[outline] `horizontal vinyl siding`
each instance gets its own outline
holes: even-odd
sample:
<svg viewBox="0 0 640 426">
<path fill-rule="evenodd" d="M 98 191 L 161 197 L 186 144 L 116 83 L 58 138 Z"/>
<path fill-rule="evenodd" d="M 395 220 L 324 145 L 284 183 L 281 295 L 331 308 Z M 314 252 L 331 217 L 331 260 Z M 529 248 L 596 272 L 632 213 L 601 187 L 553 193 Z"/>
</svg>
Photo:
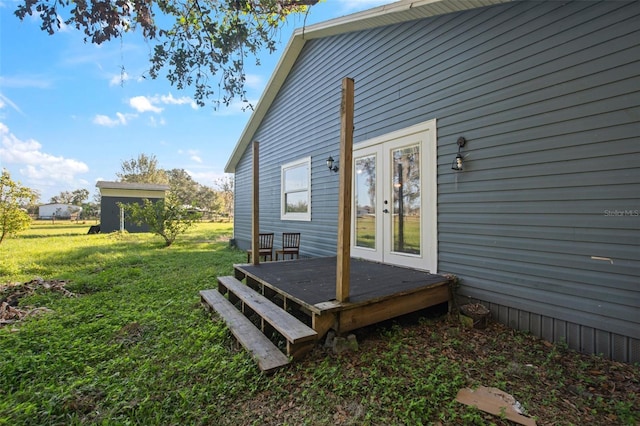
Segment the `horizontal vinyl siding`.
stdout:
<svg viewBox="0 0 640 426">
<path fill-rule="evenodd" d="M 335 255 L 337 231 L 337 199 L 338 175 L 329 171 L 326 166 L 326 159 L 331 155 L 338 160 L 339 151 L 335 147 L 335 142 L 339 141 L 340 123 L 339 117 L 340 97 L 340 81 L 327 81 L 322 84 L 311 84 L 303 79 L 290 78 L 271 107 L 254 139 L 260 142 L 260 231 L 276 233 L 275 247 L 281 246 L 281 232 L 302 232 L 300 251 L 302 256 Z M 280 221 L 281 165 L 306 157 L 311 155 L 311 221 Z M 246 248 L 250 245 L 251 213 L 251 155 L 248 150 L 239 165 L 237 175 L 246 175 L 241 172 L 246 170 L 249 177 L 246 185 L 237 186 L 236 207 L 249 206 L 242 216 L 246 216 L 246 226 L 236 226 L 235 235 L 240 247 Z M 311 62 L 308 67 L 319 66 Z M 293 72 L 298 73 L 296 65 Z"/>
<path fill-rule="evenodd" d="M 538 316 L 560 330 L 551 336 L 564 336 L 577 347 L 609 354 L 623 360 L 637 359 L 640 330 L 640 219 L 634 212 L 640 209 L 640 2 L 551 2 L 521 1 L 332 37 L 308 41 L 253 139 L 260 141 L 261 170 L 260 227 L 266 231 L 290 230 L 302 232 L 302 253 L 311 257 L 336 254 L 338 175 L 327 170 L 325 160 L 331 154 L 338 162 L 340 127 L 340 84 L 343 77 L 355 78 L 355 143 L 436 118 L 438 139 L 438 271 L 457 274 L 462 281 L 461 294 L 513 310 L 517 316 Z M 280 221 L 280 165 L 310 155 L 312 159 L 312 220 L 308 222 Z M 236 185 L 236 238 L 248 248 L 250 238 L 250 151 L 238 164 Z M 463 150 L 466 169 L 458 174 L 450 169 L 460 135 L 468 140 Z"/>
<path fill-rule="evenodd" d="M 471 66 L 479 74 L 456 86 L 451 100 L 470 97 L 464 107 L 439 119 L 439 137 L 447 137 L 447 128 L 461 128 L 469 142 L 465 150 L 465 173 L 448 174 L 455 146 L 439 165 L 439 225 L 440 270 L 452 272 L 463 278 L 462 294 L 525 312 L 534 312 L 558 322 L 578 325 L 563 333 L 537 333 L 558 340 L 570 333 L 576 348 L 612 355 L 613 335 L 617 333 L 632 339 L 640 339 L 640 219 L 636 212 L 640 207 L 640 153 L 638 125 L 640 90 L 638 4 L 591 4 L 586 2 L 553 9 L 554 18 L 563 15 L 563 27 L 545 27 L 522 40 L 521 53 L 500 57 L 496 64 L 481 61 Z M 579 338 L 584 327 L 608 334 L 611 345 L 597 349 Z M 488 73 L 500 79 L 494 90 L 487 91 L 487 83 L 475 84 Z M 630 349 L 615 352 L 625 361 L 638 354 Z M 629 215 L 614 216 L 609 212 L 626 210 Z M 584 8 L 580 15 L 566 14 Z M 455 141 L 456 132 L 448 138 Z"/>
<path fill-rule="evenodd" d="M 241 249 L 248 249 L 250 245 L 251 232 L 252 228 L 252 168 L 252 152 L 250 146 L 240 159 L 234 178 L 234 241 Z"/>
</svg>

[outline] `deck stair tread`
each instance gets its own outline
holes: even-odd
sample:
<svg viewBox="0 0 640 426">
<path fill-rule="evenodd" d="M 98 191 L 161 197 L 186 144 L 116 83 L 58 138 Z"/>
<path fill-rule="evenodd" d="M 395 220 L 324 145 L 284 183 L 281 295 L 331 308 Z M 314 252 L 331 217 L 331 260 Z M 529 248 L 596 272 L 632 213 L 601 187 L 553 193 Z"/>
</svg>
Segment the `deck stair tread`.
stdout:
<svg viewBox="0 0 640 426">
<path fill-rule="evenodd" d="M 275 304 L 265 297 L 244 284 L 232 276 L 223 276 L 218 278 L 219 285 L 235 295 L 247 306 L 255 312 L 268 323 L 291 344 L 297 344 L 302 342 L 313 341 L 317 339 L 317 332 Z"/>
<path fill-rule="evenodd" d="M 274 344 L 246 317 L 225 297 L 218 291 L 214 289 L 200 291 L 201 298 L 205 302 L 221 315 L 223 319 L 232 333 L 245 349 L 249 351 L 257 362 L 259 367 L 262 371 L 269 372 L 286 365 L 290 363 L 290 358 L 287 356 Z"/>
</svg>

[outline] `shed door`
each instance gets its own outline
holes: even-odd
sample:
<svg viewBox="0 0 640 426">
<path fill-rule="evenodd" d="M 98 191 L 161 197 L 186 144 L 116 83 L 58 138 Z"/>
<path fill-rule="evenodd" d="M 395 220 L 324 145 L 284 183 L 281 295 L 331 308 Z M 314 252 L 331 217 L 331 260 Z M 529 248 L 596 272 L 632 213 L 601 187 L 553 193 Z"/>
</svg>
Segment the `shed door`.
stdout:
<svg viewBox="0 0 640 426">
<path fill-rule="evenodd" d="M 436 201 L 436 172 L 434 127 L 424 125 L 426 128 L 419 129 L 415 127 L 364 143 L 354 147 L 354 188 L 352 234 L 352 256 L 361 258 L 436 272 L 437 268 Z"/>
</svg>

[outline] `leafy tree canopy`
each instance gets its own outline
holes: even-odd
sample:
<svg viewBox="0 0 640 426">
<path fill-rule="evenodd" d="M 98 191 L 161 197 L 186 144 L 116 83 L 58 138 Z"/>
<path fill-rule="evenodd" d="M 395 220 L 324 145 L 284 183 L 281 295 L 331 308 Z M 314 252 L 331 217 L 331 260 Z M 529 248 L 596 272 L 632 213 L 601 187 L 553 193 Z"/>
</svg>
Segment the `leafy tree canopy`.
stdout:
<svg viewBox="0 0 640 426">
<path fill-rule="evenodd" d="M 221 178 L 216 181 L 216 187 L 217 185 L 220 201 L 220 210 L 229 216 L 233 215 L 234 188 L 234 179 L 232 176 L 230 177 Z"/>
<path fill-rule="evenodd" d="M 0 244 L 6 236 L 11 235 L 28 228 L 32 220 L 26 212 L 26 206 L 33 204 L 37 200 L 38 196 L 37 192 L 29 188 L 23 186 L 19 183 L 12 180 L 8 171 L 3 169 L 0 178 Z"/>
<path fill-rule="evenodd" d="M 173 169 L 166 172 L 169 180 L 170 192 L 182 205 L 196 207 L 206 210 L 210 212 L 218 209 L 218 195 L 213 189 L 197 182 L 183 169 Z"/>
<path fill-rule="evenodd" d="M 71 204 L 80 206 L 88 199 L 89 195 L 89 191 L 86 189 L 78 189 L 71 192 L 67 191 L 64 191 L 57 195 L 52 197 L 50 200 L 51 203 Z"/>
<path fill-rule="evenodd" d="M 147 199 L 143 199 L 141 204 L 136 203 L 120 204 L 121 208 L 128 212 L 133 222 L 137 223 L 138 225 L 147 224 L 151 232 L 162 237 L 166 247 L 170 246 L 180 234 L 184 233 L 200 219 L 200 214 L 189 210 L 184 206 L 170 193 L 165 199 L 158 200 L 154 202 Z"/>
<path fill-rule="evenodd" d="M 51 34 L 60 31 L 63 25 L 74 27 L 85 34 L 85 41 L 98 44 L 118 38 L 137 28 L 153 47 L 150 57 L 149 75 L 155 79 L 164 71 L 168 80 L 180 90 L 188 86 L 193 86 L 195 101 L 202 106 L 217 93 L 217 101 L 227 105 L 237 96 L 247 103 L 244 87 L 244 61 L 251 54 L 259 65 L 256 55 L 261 49 L 274 50 L 276 34 L 290 14 L 303 13 L 319 0 L 19 0 L 15 14 L 21 19 L 35 14 L 41 18 L 41 29 Z"/>
<path fill-rule="evenodd" d="M 121 173 L 116 173 L 116 176 L 123 182 L 162 184 L 168 184 L 169 180 L 166 171 L 159 168 L 158 165 L 158 161 L 155 155 L 148 156 L 144 153 L 139 155 L 137 159 L 132 159 L 127 161 L 123 161 L 121 165 L 122 171 Z"/>
<path fill-rule="evenodd" d="M 200 184 L 193 179 L 184 169 L 173 169 L 166 172 L 169 180 L 170 191 L 182 204 L 189 205 L 197 205 L 196 196 Z"/>
<path fill-rule="evenodd" d="M 157 184 L 168 184 L 170 188 L 169 191 L 176 203 L 183 206 L 188 206 L 200 208 L 209 212 L 213 212 L 218 210 L 224 202 L 222 198 L 224 194 L 218 192 L 211 188 L 201 184 L 195 181 L 188 172 L 183 169 L 178 169 L 164 170 L 159 167 L 157 159 L 154 155 L 147 155 L 142 153 L 137 158 L 121 162 L 122 172 L 116 174 L 119 179 L 124 182 L 148 183 Z"/>
</svg>

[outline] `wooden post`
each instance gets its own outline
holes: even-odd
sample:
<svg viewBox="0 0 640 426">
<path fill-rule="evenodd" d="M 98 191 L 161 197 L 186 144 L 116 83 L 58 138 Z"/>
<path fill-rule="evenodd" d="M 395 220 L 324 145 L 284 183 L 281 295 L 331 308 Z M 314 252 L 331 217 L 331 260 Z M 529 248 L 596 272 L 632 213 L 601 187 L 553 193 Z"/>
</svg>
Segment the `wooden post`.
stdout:
<svg viewBox="0 0 640 426">
<path fill-rule="evenodd" d="M 253 176 L 252 189 L 253 193 L 252 208 L 252 244 L 251 248 L 252 252 L 252 265 L 259 265 L 259 142 L 254 140 L 252 153 L 253 155 L 252 172 Z"/>
<path fill-rule="evenodd" d="M 336 282 L 336 299 L 340 302 L 348 302 L 350 291 L 350 242 L 351 220 L 352 190 L 352 163 L 354 116 L 354 80 L 350 78 L 343 78 L 342 83 L 341 122 L 340 156 L 339 169 L 339 204 L 338 227 Z"/>
</svg>

